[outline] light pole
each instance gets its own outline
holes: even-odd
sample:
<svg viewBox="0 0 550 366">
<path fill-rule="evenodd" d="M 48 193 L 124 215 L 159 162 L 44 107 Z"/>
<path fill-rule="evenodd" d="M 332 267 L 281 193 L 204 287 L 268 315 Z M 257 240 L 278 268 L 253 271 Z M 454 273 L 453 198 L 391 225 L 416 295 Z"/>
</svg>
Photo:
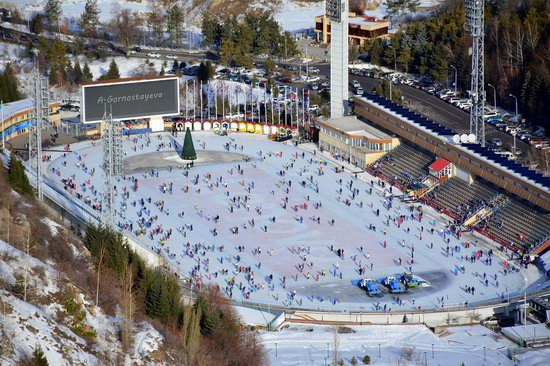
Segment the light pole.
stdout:
<svg viewBox="0 0 550 366">
<path fill-rule="evenodd" d="M 486 361 L 486 347 L 485 346 L 483 347 L 484 361 Z"/>
<path fill-rule="evenodd" d="M 525 285 L 523 289 L 523 340 L 525 343 L 525 348 L 527 348 L 527 277 L 523 277 L 523 281 L 525 282 Z"/>
<path fill-rule="evenodd" d="M 453 65 L 449 65 L 450 67 L 454 69 L 455 76 L 454 79 L 454 92 L 456 96 L 457 93 L 457 68 Z"/>
<path fill-rule="evenodd" d="M 515 131 L 512 132 L 513 140 L 513 153 L 515 157 L 516 151 L 516 136 L 517 132 Z"/>
<path fill-rule="evenodd" d="M 517 118 L 518 114 L 518 100 L 516 96 L 512 94 L 509 94 L 509 96 L 515 99 L 515 115 Z"/>
<path fill-rule="evenodd" d="M 394 51 L 394 73 L 398 72 L 397 71 L 396 62 L 396 50 L 393 46 L 389 45 L 387 46 Z M 390 98 L 389 96 L 390 102 L 393 98 L 392 97 L 392 81 L 390 77 L 389 80 L 389 90 Z"/>
<path fill-rule="evenodd" d="M 496 97 L 496 88 L 492 85 L 490 84 L 486 84 L 493 89 L 494 95 L 493 93 L 494 97 L 494 110 L 495 114 L 497 112 Z"/>
<path fill-rule="evenodd" d="M 393 46 L 389 45 L 387 46 L 394 51 L 394 72 L 397 72 L 396 57 L 396 50 Z"/>
<path fill-rule="evenodd" d="M 5 137 L 4 120 L 4 108 L 3 101 L 4 100 L 0 101 L 1 115 L 2 123 L 1 121 L 2 127 L 2 148 L 5 149 Z"/>
</svg>

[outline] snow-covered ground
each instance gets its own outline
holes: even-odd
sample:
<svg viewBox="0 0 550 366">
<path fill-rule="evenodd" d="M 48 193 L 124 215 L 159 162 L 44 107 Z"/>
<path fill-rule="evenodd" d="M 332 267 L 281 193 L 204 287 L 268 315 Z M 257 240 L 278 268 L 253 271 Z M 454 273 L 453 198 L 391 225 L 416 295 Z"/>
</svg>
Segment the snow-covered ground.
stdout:
<svg viewBox="0 0 550 366">
<path fill-rule="evenodd" d="M 388 214 L 384 206 L 383 190 L 375 184 L 372 195 L 368 193 L 372 177 L 365 175 L 355 181 L 350 174 L 336 173 L 331 165 L 324 165 L 324 158 L 314 155 L 308 150 L 269 141 L 265 137 L 238 133 L 226 137 L 204 132 L 194 132 L 195 146 L 200 157 L 202 150 L 226 154 L 224 144 L 230 141 L 240 147 L 230 151 L 251 157 L 252 161 L 238 164 L 245 170 L 242 176 L 236 172 L 237 162 L 213 162 L 195 167 L 186 177 L 180 169 L 158 171 L 158 177 L 140 172 L 132 175 L 138 182 L 138 190 L 134 191 L 128 177 L 116 184 L 129 190 L 129 199 L 117 201 L 121 215 L 118 219 L 128 235 L 132 235 L 147 248 L 155 250 L 170 258 L 175 268 L 188 277 L 197 264 L 202 263 L 195 275 L 204 281 L 218 283 L 228 294 L 227 279 L 234 278 L 233 299 L 290 306 L 338 310 L 349 309 L 371 311 L 386 305 L 389 310 L 448 306 L 499 298 L 509 293 L 518 293 L 524 286 L 523 278 L 527 275 L 529 284 L 540 276 L 533 267 L 529 271 L 503 275 L 503 254 L 494 255 L 492 266 L 479 260 L 472 264 L 464 258 L 481 248 L 463 248 L 466 241 L 479 240 L 481 246 L 484 238 L 463 236 L 460 240 L 450 236 L 451 246 L 458 245 L 460 251 L 447 255 L 444 250 L 447 242 L 444 230 L 446 219 L 426 207 L 424 221 L 408 220 L 399 228 L 392 220 L 387 227 Z M 55 158 L 47 168 L 49 176 L 62 187 L 61 179 L 73 176 L 79 193 L 89 206 L 100 201 L 102 178 L 100 171 L 101 147 L 88 145 L 65 157 Z M 369 298 L 349 281 L 364 277 L 377 278 L 409 270 L 411 265 L 416 274 L 430 281 L 431 286 L 413 289 L 398 298 L 387 293 L 381 298 Z M 175 147 L 168 134 L 155 134 L 148 145 L 144 137 L 124 141 L 124 149 L 128 159 L 145 163 L 159 154 L 175 154 Z M 232 203 L 234 213 L 230 212 L 230 198 L 250 194 L 248 203 Z M 390 214 L 408 214 L 408 208 L 396 201 Z M 347 186 L 351 180 L 359 192 L 354 200 Z M 173 183 L 173 193 L 163 193 L 161 185 Z M 254 270 L 255 279 L 252 283 L 242 267 Z M 475 296 L 464 291 L 465 285 L 476 286 Z M 197 250 L 196 243 L 218 249 Z M 336 248 L 346 249 L 342 259 L 336 255 Z M 150 167 L 161 168 L 163 163 L 155 160 Z M 231 227 L 239 227 L 239 234 L 231 234 Z M 365 274 L 359 275 L 358 266 L 365 267 Z M 207 176 L 223 180 L 214 184 Z M 460 265 L 465 265 L 465 272 L 455 271 Z M 296 298 L 292 299 L 288 293 L 296 289 Z M 141 198 L 150 198 L 150 202 L 138 203 Z M 143 234 L 137 231 L 147 221 Z M 266 157 L 259 162 L 260 149 Z M 413 265 L 411 259 L 413 244 L 415 248 Z M 369 224 L 377 226 L 376 230 L 368 230 Z M 245 251 L 237 250 L 239 245 L 245 245 Z M 288 196 L 288 207 L 281 202 Z M 333 217 L 335 221 L 334 227 L 328 223 Z M 195 175 L 203 178 L 194 183 Z M 379 218 L 376 214 L 376 208 L 381 210 Z M 260 246 L 261 254 L 253 251 Z M 212 221 L 218 213 L 221 219 Z M 433 226 L 434 234 L 427 233 Z M 242 282 L 242 291 L 236 287 Z M 321 201 L 322 207 L 314 208 Z M 297 268 L 303 264 L 303 272 Z M 484 272 L 488 281 L 485 286 Z"/>
<path fill-rule="evenodd" d="M 37 346 L 41 347 L 50 365 L 98 365 L 104 363 L 100 360 L 110 360 L 114 363 L 121 349 L 118 337 L 120 318 L 107 316 L 66 280 L 64 275 L 48 265 L 0 240 L 0 283 L 5 284 L 0 290 L 0 336 L 0 345 L 3 349 L 0 355 L 0 364 L 4 366 L 19 365 L 20 357 L 30 355 Z M 127 356 L 127 365 L 144 365 L 154 352 L 162 346 L 163 337 L 148 323 L 138 323 L 134 329 L 135 341 L 132 349 Z M 93 344 L 91 344 L 68 327 L 62 300 L 69 288 L 75 293 L 75 300 L 81 304 L 86 315 L 84 323 L 97 333 Z M 16 284 L 16 278 L 20 278 L 28 272 L 29 294 L 27 303 L 6 290 Z M 52 231 L 59 229 L 59 225 L 49 219 L 45 219 Z"/>
<path fill-rule="evenodd" d="M 508 350 L 517 348 L 512 342 L 481 326 L 450 327 L 440 334 L 435 334 L 423 325 L 396 325 L 388 326 L 381 325 L 377 326 L 359 326 L 349 327 L 350 333 L 337 335 L 339 355 L 347 366 L 354 356 L 360 366 L 365 355 L 371 356 L 371 364 L 388 366 L 401 365 L 425 365 L 457 366 L 463 364 L 481 366 L 511 366 L 515 364 L 508 356 Z M 335 341 L 335 327 L 291 324 L 277 332 L 261 332 L 262 342 L 268 353 L 272 366 L 303 366 L 326 365 L 332 361 Z M 517 357 L 523 366 L 547 365 L 550 349 L 530 351 Z"/>
<path fill-rule="evenodd" d="M 118 1 L 110 0 L 97 0 L 98 6 L 100 13 L 100 21 L 106 21 L 111 19 L 113 6 L 119 6 L 122 8 L 128 8 L 135 12 L 147 12 L 148 2 L 147 0 L 135 1 L 122 0 Z M 61 5 L 63 16 L 67 18 L 78 18 L 83 11 L 86 1 L 84 0 L 63 0 Z M 45 0 L 11 0 L 8 2 L 15 3 L 27 16 L 34 13 L 42 11 L 45 3 Z"/>
</svg>

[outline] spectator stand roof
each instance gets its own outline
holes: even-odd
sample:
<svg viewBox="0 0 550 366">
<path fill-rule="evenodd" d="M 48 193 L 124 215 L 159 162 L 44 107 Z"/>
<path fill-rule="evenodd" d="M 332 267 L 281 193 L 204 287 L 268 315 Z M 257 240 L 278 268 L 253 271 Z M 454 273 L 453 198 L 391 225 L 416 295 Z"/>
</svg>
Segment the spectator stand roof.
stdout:
<svg viewBox="0 0 550 366">
<path fill-rule="evenodd" d="M 535 185 L 548 191 L 550 188 L 550 178 L 543 175 L 520 164 L 495 153 L 486 148 L 474 143 L 464 143 L 455 145 L 467 152 L 505 171 L 522 180 Z M 431 134 L 448 143 L 448 138 L 456 134 L 453 130 L 446 128 L 435 122 L 385 98 L 374 94 L 365 94 L 362 98 L 380 107 L 396 117 L 411 124 L 420 129 L 426 130 Z"/>
</svg>

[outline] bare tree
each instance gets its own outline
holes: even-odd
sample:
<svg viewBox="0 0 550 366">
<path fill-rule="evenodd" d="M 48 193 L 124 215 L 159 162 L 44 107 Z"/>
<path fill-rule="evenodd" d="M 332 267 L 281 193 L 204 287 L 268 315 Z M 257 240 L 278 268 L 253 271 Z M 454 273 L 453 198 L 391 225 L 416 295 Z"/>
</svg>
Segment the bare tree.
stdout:
<svg viewBox="0 0 550 366">
<path fill-rule="evenodd" d="M 124 47 L 125 51 L 128 51 L 132 45 L 138 43 L 141 33 L 142 35 L 141 26 L 143 21 L 139 15 L 131 12 L 131 10 L 127 8 L 121 8 L 116 4 L 113 9 L 113 16 L 109 24 L 109 28 L 116 36 L 118 40 Z"/>
<path fill-rule="evenodd" d="M 127 351 L 131 347 L 132 339 L 133 320 L 135 309 L 135 302 L 133 284 L 133 269 L 130 263 L 128 264 L 123 272 L 122 281 L 122 302 L 121 306 L 122 310 L 122 321 L 121 338 L 124 351 Z"/>
<path fill-rule="evenodd" d="M 100 278 L 101 270 L 107 248 L 106 242 L 103 239 L 102 241 L 98 259 L 97 262 L 97 271 L 96 292 L 96 306 L 99 306 L 99 298 Z"/>
<path fill-rule="evenodd" d="M 148 12 L 146 20 L 149 31 L 152 33 L 154 40 L 156 46 L 161 46 L 162 44 L 166 21 L 164 9 L 163 2 L 162 0 L 148 0 Z"/>
<path fill-rule="evenodd" d="M 526 34 L 526 42 L 528 46 L 530 52 L 535 52 L 540 40 L 540 33 L 539 33 L 537 25 L 532 22 L 528 19 L 527 18 L 525 22 Z"/>
<path fill-rule="evenodd" d="M 28 289 L 29 261 L 30 254 L 31 248 L 33 244 L 32 243 L 30 230 L 29 230 L 25 244 L 25 251 L 26 255 L 25 262 L 24 282 L 23 287 L 24 292 L 23 297 L 23 301 L 27 302 Z"/>
</svg>

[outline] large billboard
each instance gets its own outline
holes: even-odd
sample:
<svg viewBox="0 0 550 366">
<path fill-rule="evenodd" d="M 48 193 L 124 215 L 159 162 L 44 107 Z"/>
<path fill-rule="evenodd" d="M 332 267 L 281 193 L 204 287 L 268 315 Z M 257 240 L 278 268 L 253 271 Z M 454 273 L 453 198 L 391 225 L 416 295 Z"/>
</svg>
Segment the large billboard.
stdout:
<svg viewBox="0 0 550 366">
<path fill-rule="evenodd" d="M 83 84 L 81 88 L 81 122 L 86 123 L 96 123 L 102 121 L 106 113 L 112 113 L 113 120 L 120 120 L 155 117 L 171 115 L 179 115 L 180 111 L 179 94 L 179 77 L 157 77 L 148 79 L 121 79 L 110 81 Z"/>
</svg>

